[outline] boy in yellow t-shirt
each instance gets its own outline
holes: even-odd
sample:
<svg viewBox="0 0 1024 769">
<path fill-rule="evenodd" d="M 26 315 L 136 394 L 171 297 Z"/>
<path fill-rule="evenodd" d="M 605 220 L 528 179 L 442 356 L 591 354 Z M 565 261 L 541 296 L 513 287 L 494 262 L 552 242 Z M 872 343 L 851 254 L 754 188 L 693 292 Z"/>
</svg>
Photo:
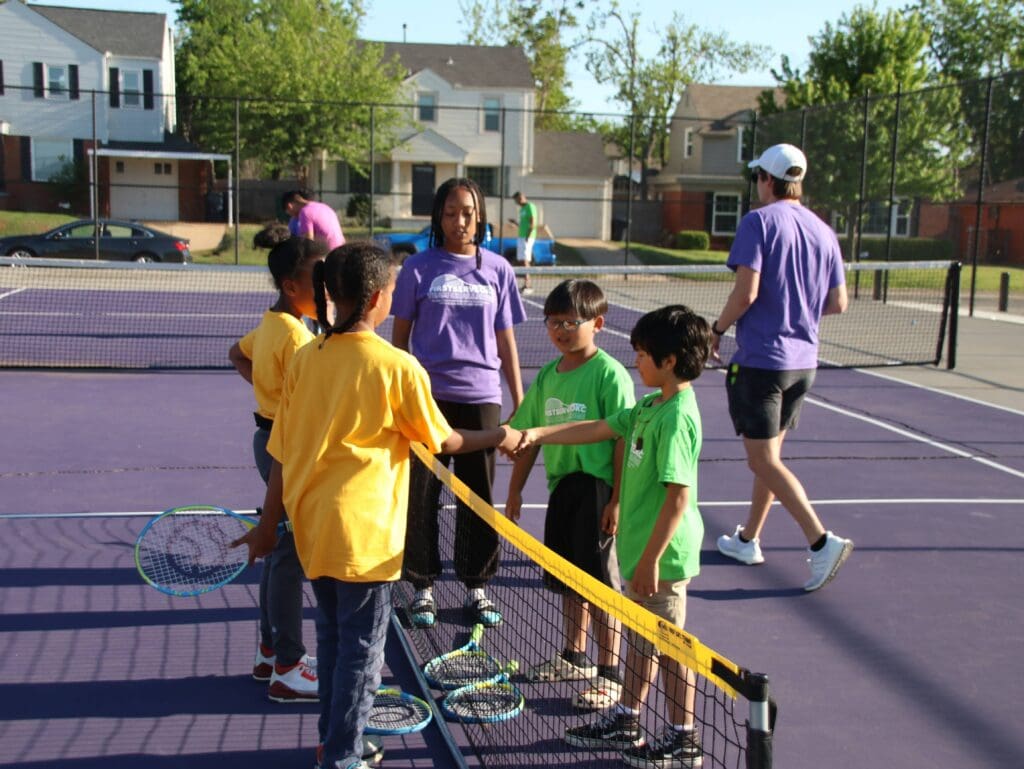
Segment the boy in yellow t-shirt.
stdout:
<svg viewBox="0 0 1024 769">
<path fill-rule="evenodd" d="M 518 442 L 519 432 L 506 427 L 487 430 L 452 430 L 432 400 L 428 376 L 416 359 L 379 338 L 373 331 L 388 316 L 396 274 L 390 256 L 373 244 L 357 242 L 333 250 L 313 274 L 318 318 L 328 331 L 296 354 L 289 370 L 268 447 L 274 461 L 260 525 L 237 542 L 249 545 L 251 559 L 271 550 L 277 525 L 287 507 L 293 526 L 297 552 L 317 598 L 317 641 L 320 700 L 318 766 L 322 769 L 357 769 L 362 766 L 360 741 L 380 678 L 392 583 L 401 576 L 405 536 L 411 441 L 422 441 L 432 453 L 458 453 L 498 446 L 507 451 Z M 338 308 L 339 325 L 329 328 L 326 298 L 328 294 Z"/>
</svg>

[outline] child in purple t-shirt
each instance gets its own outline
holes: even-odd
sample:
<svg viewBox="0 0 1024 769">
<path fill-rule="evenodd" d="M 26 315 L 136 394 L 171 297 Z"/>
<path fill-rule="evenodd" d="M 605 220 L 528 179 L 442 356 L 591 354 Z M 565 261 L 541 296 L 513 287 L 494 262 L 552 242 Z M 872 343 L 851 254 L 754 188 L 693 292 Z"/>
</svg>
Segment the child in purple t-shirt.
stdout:
<svg viewBox="0 0 1024 769">
<path fill-rule="evenodd" d="M 499 426 L 502 397 L 500 378 L 503 374 L 515 409 L 524 398 L 514 328 L 526 318 L 512 268 L 503 257 L 479 247 L 487 226 L 484 196 L 473 180 L 455 177 L 442 184 L 435 195 L 431 220 L 430 249 L 408 257 L 399 273 L 393 297 L 393 344 L 414 354 L 428 372 L 434 399 L 453 428 L 487 429 Z M 404 573 L 416 591 L 409 612 L 417 627 L 430 627 L 435 623 L 437 610 L 431 587 L 441 571 L 437 522 L 440 484 L 429 470 L 414 465 L 411 477 Z M 483 590 L 498 568 L 498 534 L 460 502 L 456 515 L 454 564 L 456 575 L 468 590 L 464 608 L 472 621 L 493 627 L 501 621 L 501 613 Z M 490 505 L 495 461 L 493 449 L 453 456 L 438 456 L 445 465 L 454 460 L 454 473 Z"/>
</svg>

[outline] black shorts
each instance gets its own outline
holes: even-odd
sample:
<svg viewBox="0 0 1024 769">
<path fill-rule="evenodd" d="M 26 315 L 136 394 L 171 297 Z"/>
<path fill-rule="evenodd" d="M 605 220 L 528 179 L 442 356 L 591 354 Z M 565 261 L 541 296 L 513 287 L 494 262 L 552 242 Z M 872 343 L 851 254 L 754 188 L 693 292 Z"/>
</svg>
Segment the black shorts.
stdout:
<svg viewBox="0 0 1024 769">
<path fill-rule="evenodd" d="M 797 426 L 803 400 L 815 380 L 816 369 L 782 371 L 745 367 L 734 364 L 727 370 L 726 383 L 729 411 L 736 433 L 750 439 L 768 439 L 777 437 L 781 431 L 793 429 Z"/>
<path fill-rule="evenodd" d="M 601 479 L 578 471 L 560 480 L 550 496 L 545 520 L 544 541 L 546 546 L 601 582 L 619 591 L 620 583 L 614 536 L 603 532 L 600 525 L 603 512 L 611 497 L 611 487 Z M 544 581 L 546 586 L 559 593 L 565 592 L 565 584 L 545 572 Z"/>
</svg>

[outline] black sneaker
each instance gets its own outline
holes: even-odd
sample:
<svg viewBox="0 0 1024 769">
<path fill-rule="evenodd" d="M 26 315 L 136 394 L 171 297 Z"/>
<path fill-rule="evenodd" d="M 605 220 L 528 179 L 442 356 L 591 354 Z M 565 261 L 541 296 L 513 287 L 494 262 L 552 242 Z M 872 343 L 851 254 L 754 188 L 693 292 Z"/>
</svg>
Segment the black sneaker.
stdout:
<svg viewBox="0 0 1024 769">
<path fill-rule="evenodd" d="M 670 728 L 649 745 L 627 748 L 623 753 L 623 759 L 626 764 L 637 769 L 689 769 L 702 766 L 703 752 L 698 731 L 680 731 Z"/>
<path fill-rule="evenodd" d="M 564 739 L 570 745 L 578 747 L 614 750 L 623 750 L 643 745 L 643 740 L 638 717 L 621 713 L 609 713 L 590 724 L 566 729 Z"/>
</svg>

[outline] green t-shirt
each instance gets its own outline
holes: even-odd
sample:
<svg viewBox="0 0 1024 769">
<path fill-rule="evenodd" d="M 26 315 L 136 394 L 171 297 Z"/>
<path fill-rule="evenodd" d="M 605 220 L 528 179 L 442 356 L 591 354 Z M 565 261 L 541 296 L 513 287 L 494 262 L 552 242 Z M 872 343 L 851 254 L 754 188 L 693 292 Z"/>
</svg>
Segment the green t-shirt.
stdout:
<svg viewBox="0 0 1024 769">
<path fill-rule="evenodd" d="M 516 429 L 602 419 L 632 406 L 634 402 L 634 385 L 628 372 L 614 357 L 599 349 L 593 357 L 573 371 L 562 373 L 555 370 L 561 358 L 550 362 L 540 369 L 510 424 Z M 613 456 L 615 440 L 591 444 L 575 445 L 544 445 L 542 449 L 549 491 L 554 490 L 560 480 L 571 473 L 583 472 L 614 485 Z"/>
<path fill-rule="evenodd" d="M 535 234 L 538 225 L 537 216 L 537 207 L 531 202 L 528 201 L 520 206 L 518 238 L 528 239 L 533 234 Z"/>
<path fill-rule="evenodd" d="M 659 579 L 674 581 L 690 578 L 699 574 L 699 559 L 704 530 L 703 522 L 698 507 L 698 460 L 702 443 L 701 420 L 693 388 L 689 387 L 663 403 L 654 403 L 660 392 L 644 396 L 636 406 L 613 415 L 607 419 L 609 426 L 627 441 L 620 491 L 620 521 L 617 536 L 617 551 L 622 577 L 631 579 L 652 532 L 666 496 L 665 483 L 675 483 L 689 488 L 688 507 L 659 563 Z"/>
</svg>

